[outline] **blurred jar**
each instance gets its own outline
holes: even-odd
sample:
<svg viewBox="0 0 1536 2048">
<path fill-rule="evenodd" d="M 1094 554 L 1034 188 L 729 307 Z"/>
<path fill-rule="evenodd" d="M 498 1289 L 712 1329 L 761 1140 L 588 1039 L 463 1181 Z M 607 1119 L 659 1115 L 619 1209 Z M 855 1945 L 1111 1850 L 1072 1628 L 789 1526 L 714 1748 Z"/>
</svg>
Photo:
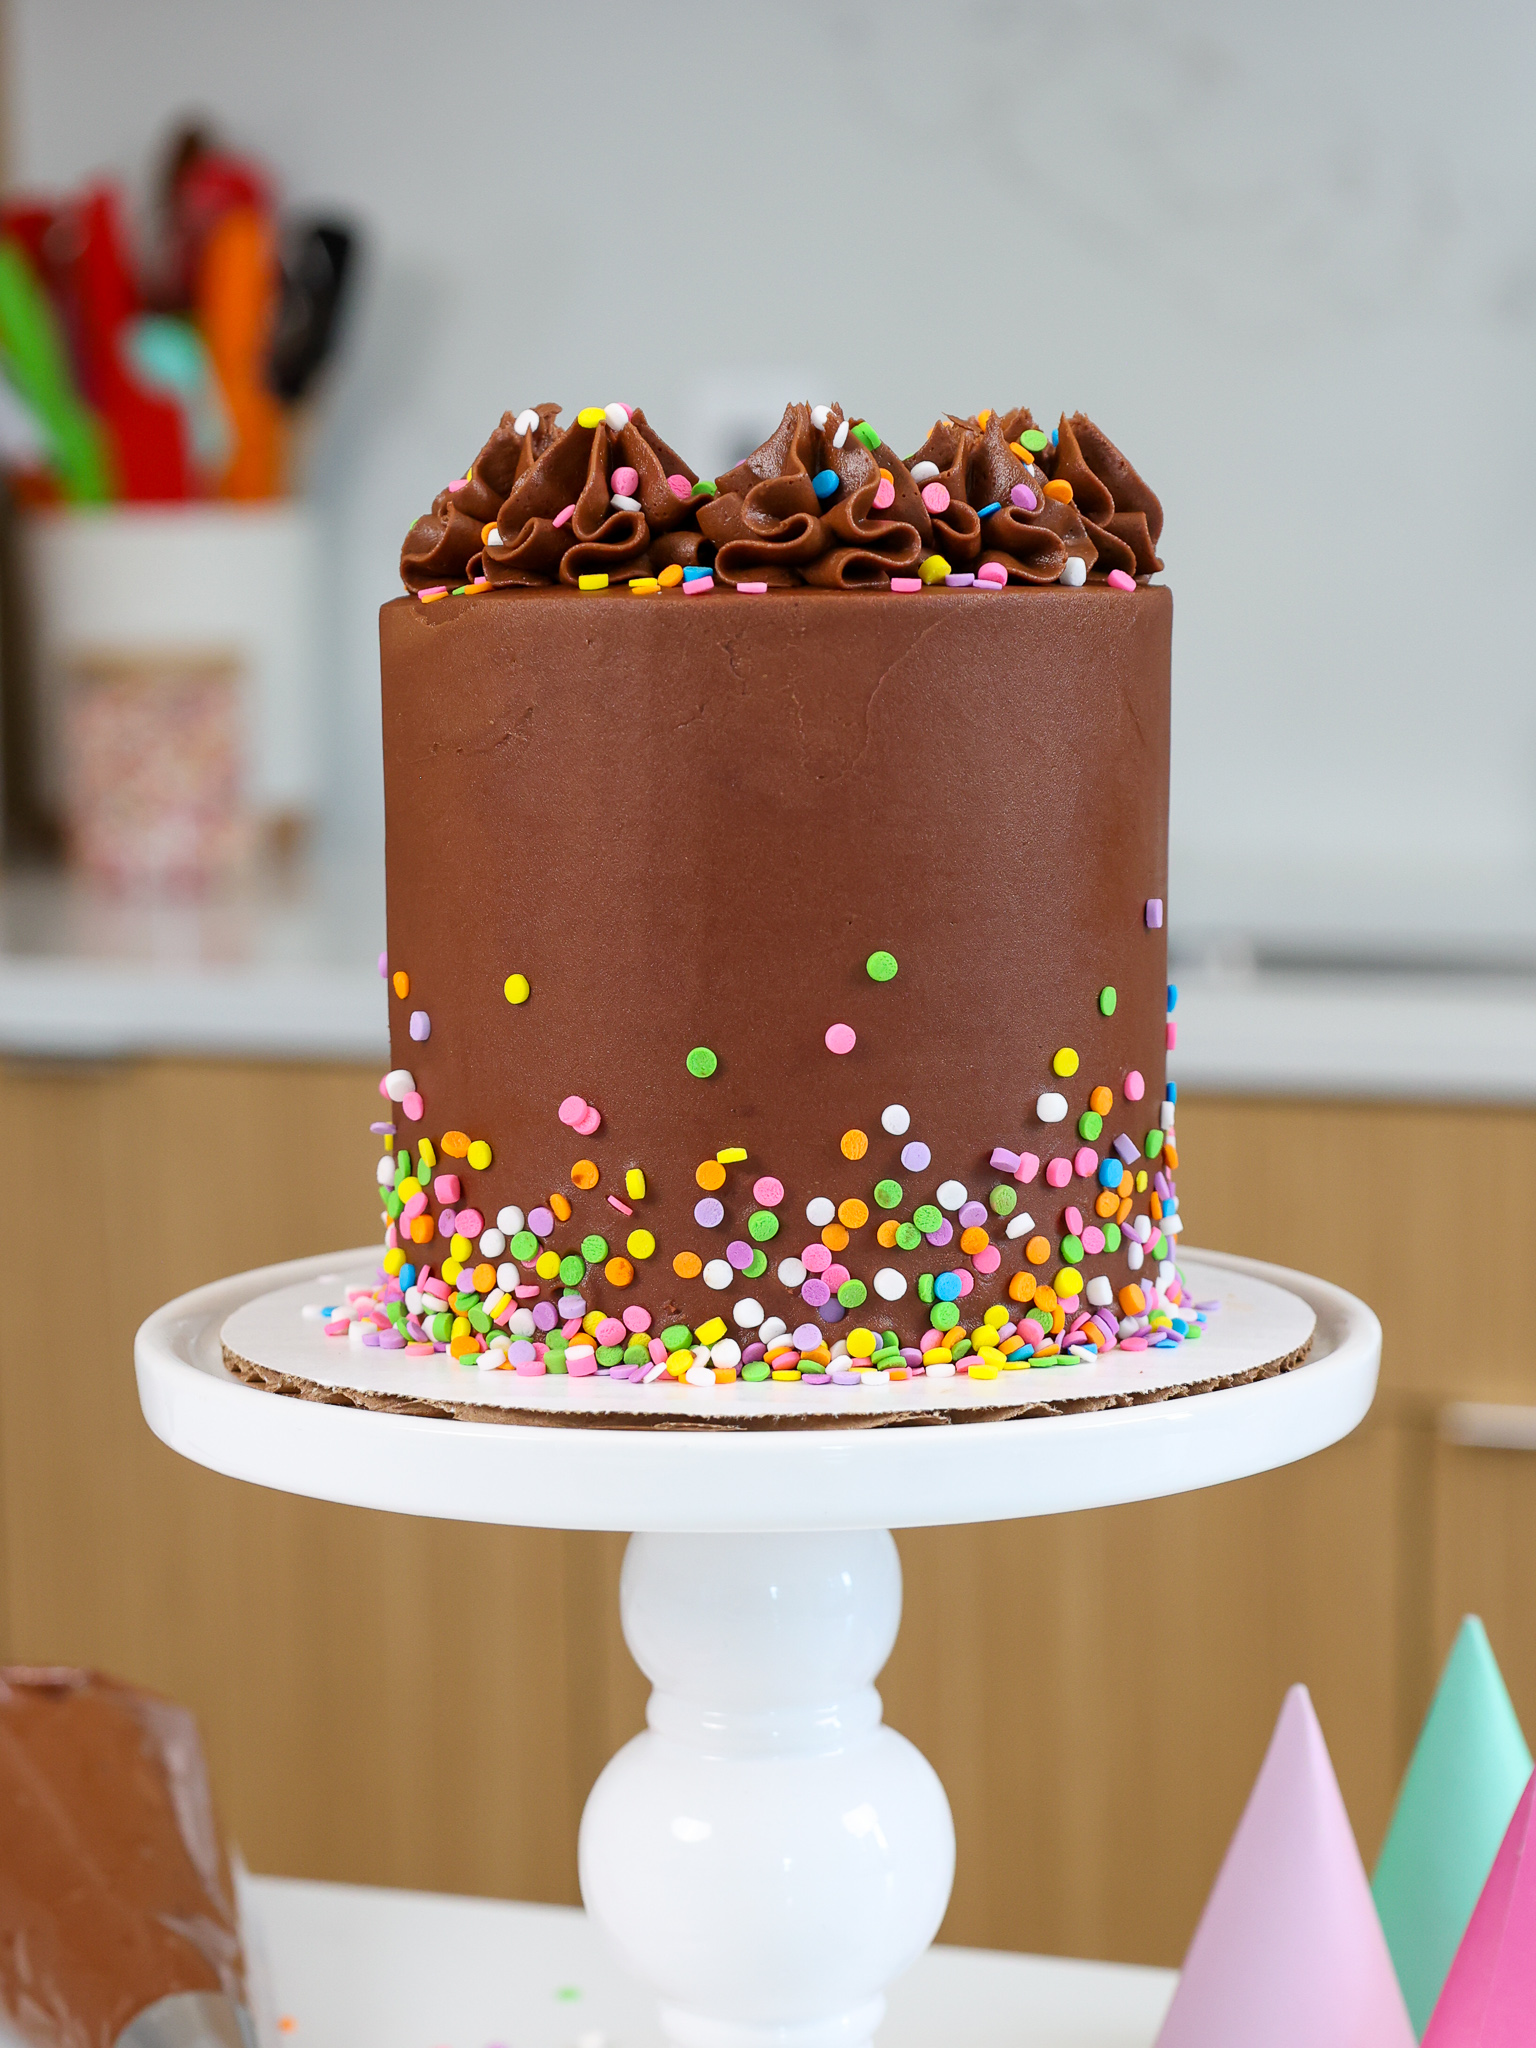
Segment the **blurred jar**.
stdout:
<svg viewBox="0 0 1536 2048">
<path fill-rule="evenodd" d="M 118 884 L 206 885 L 247 867 L 261 852 L 288 854 L 302 842 L 317 807 L 320 788 L 315 525 L 306 507 L 287 502 L 58 509 L 29 514 L 23 522 L 22 559 L 31 616 L 38 798 L 61 823 L 69 860 Z"/>
</svg>

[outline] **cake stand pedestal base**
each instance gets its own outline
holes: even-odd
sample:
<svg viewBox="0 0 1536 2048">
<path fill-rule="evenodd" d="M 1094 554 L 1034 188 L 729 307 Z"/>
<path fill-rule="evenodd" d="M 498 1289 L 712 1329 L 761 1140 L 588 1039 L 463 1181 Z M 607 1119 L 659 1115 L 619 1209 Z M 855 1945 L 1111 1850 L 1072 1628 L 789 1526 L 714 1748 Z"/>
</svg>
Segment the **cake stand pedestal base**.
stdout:
<svg viewBox="0 0 1536 2048">
<path fill-rule="evenodd" d="M 622 1626 L 632 1654 L 653 1684 L 645 1731 L 616 1755 L 593 1788 L 580 1829 L 580 1874 L 584 1904 L 636 1976 L 656 1989 L 664 2033 L 681 2048 L 864 2048 L 884 2013 L 883 1985 L 913 1963 L 936 1935 L 954 1875 L 954 1836 L 947 1800 L 933 1769 L 911 1744 L 884 1724 L 873 1680 L 894 1646 L 901 1609 L 900 1567 L 893 1538 L 884 1530 L 819 1534 L 637 1535 L 629 1542 L 621 1585 Z"/>
</svg>

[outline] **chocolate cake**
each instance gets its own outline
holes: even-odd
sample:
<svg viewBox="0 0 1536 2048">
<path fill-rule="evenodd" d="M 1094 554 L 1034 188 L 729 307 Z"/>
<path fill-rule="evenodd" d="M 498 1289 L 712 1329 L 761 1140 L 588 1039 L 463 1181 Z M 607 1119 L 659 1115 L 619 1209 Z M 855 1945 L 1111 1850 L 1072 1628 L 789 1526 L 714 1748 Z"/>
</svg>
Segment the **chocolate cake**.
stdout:
<svg viewBox="0 0 1536 2048">
<path fill-rule="evenodd" d="M 1082 414 L 1045 433 L 1025 410 L 944 416 L 908 460 L 841 408 L 793 404 L 765 444 L 728 474 L 703 482 L 631 407 L 511 413 L 405 540 L 402 597 L 381 611 L 392 1069 L 380 1085 L 385 1248 L 377 1288 L 330 1319 L 356 1343 L 444 1350 L 470 1368 L 631 1377 L 664 1405 L 670 1382 L 727 1386 L 739 1376 L 856 1386 L 855 1373 L 987 1376 L 1199 1337 L 1173 1261 L 1179 1228 L 1165 931 L 1171 595 L 1154 584 L 1162 508 L 1127 460 Z"/>
</svg>

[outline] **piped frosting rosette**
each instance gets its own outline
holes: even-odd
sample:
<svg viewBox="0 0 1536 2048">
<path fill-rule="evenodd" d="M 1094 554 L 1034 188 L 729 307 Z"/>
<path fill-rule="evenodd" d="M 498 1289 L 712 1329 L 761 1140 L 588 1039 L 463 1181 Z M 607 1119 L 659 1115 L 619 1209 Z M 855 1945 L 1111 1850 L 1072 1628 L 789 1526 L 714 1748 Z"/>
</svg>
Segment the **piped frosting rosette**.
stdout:
<svg viewBox="0 0 1536 2048">
<path fill-rule="evenodd" d="M 1048 493 L 1049 479 L 1017 436 L 1026 432 L 1041 439 L 1026 408 L 1002 417 L 993 410 L 969 419 L 941 418 L 908 466 L 931 508 L 936 548 L 954 569 L 964 571 L 995 564 L 1012 583 L 1045 584 L 1059 581 L 1070 559 L 1082 560 L 1084 571 L 1095 566 L 1096 548 L 1073 503 Z"/>
<path fill-rule="evenodd" d="M 734 469 L 716 479 L 716 495 L 698 504 L 698 525 L 715 547 L 714 576 L 723 584 L 758 583 L 781 587 L 800 583 L 833 588 L 880 586 L 915 569 L 933 539 L 927 512 L 904 464 L 865 422 L 847 420 L 839 407 L 790 404 L 774 434 Z"/>
<path fill-rule="evenodd" d="M 400 567 L 401 578 L 410 591 L 463 583 L 482 548 L 482 533 L 487 522 L 493 521 L 520 475 L 525 474 L 558 436 L 554 423 L 561 407 L 547 403 L 516 415 L 507 411 L 463 478 L 454 480 L 435 496 L 431 511 L 415 522 L 403 543 Z"/>
<path fill-rule="evenodd" d="M 1096 549 L 1100 571 L 1120 570 L 1133 577 L 1150 575 L 1163 569 L 1156 552 L 1164 518 L 1161 503 L 1117 447 L 1081 412 L 1069 419 L 1063 414 L 1057 432 L 1057 444 L 1049 454 L 1051 479 L 1071 485 L 1072 500 Z"/>
</svg>

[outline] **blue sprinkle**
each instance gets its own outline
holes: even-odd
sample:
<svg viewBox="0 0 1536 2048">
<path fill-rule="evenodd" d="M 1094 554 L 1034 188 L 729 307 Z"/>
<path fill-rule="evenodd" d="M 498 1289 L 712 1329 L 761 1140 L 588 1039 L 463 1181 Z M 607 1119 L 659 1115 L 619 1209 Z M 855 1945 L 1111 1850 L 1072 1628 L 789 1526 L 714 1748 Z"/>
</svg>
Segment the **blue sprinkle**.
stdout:
<svg viewBox="0 0 1536 2048">
<path fill-rule="evenodd" d="M 1119 1186 L 1124 1176 L 1124 1166 L 1118 1157 L 1108 1156 L 1100 1164 L 1097 1177 L 1102 1187 L 1111 1188 Z"/>
<path fill-rule="evenodd" d="M 397 1276 L 398 1282 L 403 1291 L 415 1285 L 417 1274 L 415 1266 L 408 1263 L 401 1267 L 399 1275 Z"/>
<path fill-rule="evenodd" d="M 1165 1085 L 1165 1094 L 1166 1100 L 1172 1103 L 1177 1101 L 1177 1083 L 1168 1080 Z"/>
<path fill-rule="evenodd" d="M 1170 983 L 1167 987 L 1167 1009 L 1170 1014 L 1175 1010 L 1179 993 L 1177 985 Z"/>
<path fill-rule="evenodd" d="M 1059 446 L 1059 428 L 1056 428 L 1051 431 L 1050 441 L 1053 446 Z"/>
<path fill-rule="evenodd" d="M 685 568 L 683 573 L 685 581 L 694 581 L 708 576 L 712 573 L 709 568 L 701 566 L 690 566 Z"/>
<path fill-rule="evenodd" d="M 934 1291 L 936 1298 L 946 1301 L 952 1301 L 958 1298 L 962 1290 L 961 1276 L 959 1272 L 946 1272 L 937 1276 L 934 1282 Z"/>
<path fill-rule="evenodd" d="M 839 487 L 839 478 L 835 471 L 829 468 L 816 474 L 812 479 L 812 485 L 819 499 L 825 500 L 835 495 Z"/>
<path fill-rule="evenodd" d="M 983 519 L 1000 510 L 1000 502 L 995 502 L 978 509 L 978 517 Z"/>
</svg>

